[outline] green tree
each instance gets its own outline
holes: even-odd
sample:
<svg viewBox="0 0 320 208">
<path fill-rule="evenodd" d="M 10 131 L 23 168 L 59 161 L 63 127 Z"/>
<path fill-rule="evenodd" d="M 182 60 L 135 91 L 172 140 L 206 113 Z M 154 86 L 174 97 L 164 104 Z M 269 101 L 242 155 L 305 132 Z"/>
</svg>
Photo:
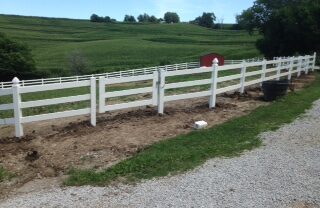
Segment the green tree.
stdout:
<svg viewBox="0 0 320 208">
<path fill-rule="evenodd" d="M 97 14 L 92 14 L 90 18 L 91 23 L 92 22 L 96 22 L 103 23 L 103 22 L 108 23 L 116 22 L 116 20 L 111 18 L 112 17 L 106 16 L 104 17 L 96 15 Z"/>
<path fill-rule="evenodd" d="M 92 14 L 90 18 L 90 21 L 93 22 L 105 22 L 105 18 L 99 16 L 95 14 Z"/>
<path fill-rule="evenodd" d="M 112 17 L 106 16 L 103 18 L 103 22 L 110 23 L 114 21 L 110 18 Z"/>
<path fill-rule="evenodd" d="M 315 51 L 320 52 L 320 0 L 256 0 L 253 6 L 242 12 L 242 14 L 237 17 L 237 21 L 240 26 L 246 28 L 251 34 L 256 28 L 263 36 L 263 38 L 257 41 L 257 47 L 266 57 L 281 56 L 288 56 L 293 55 L 296 53 L 304 54 L 311 53 Z"/>
<path fill-rule="evenodd" d="M 216 17 L 214 13 L 208 13 L 204 12 L 202 15 L 202 16 L 197 17 L 194 21 L 191 21 L 191 23 L 196 24 L 203 27 L 212 28 L 214 25 L 214 21 L 216 21 Z"/>
<path fill-rule="evenodd" d="M 150 18 L 150 16 L 148 14 L 144 13 L 145 14 L 140 14 L 137 19 L 138 19 L 139 22 L 149 22 Z"/>
<path fill-rule="evenodd" d="M 180 22 L 180 18 L 178 14 L 174 12 L 169 12 L 165 13 L 164 17 L 164 21 L 167 23 L 178 23 Z"/>
<path fill-rule="evenodd" d="M 124 22 L 133 23 L 137 22 L 136 21 L 135 17 L 131 15 L 125 15 L 124 20 Z"/>
<path fill-rule="evenodd" d="M 27 46 L 14 41 L 10 39 L 4 34 L 0 33 L 0 77 L 1 81 L 11 81 L 13 77 L 17 77 L 20 79 L 28 79 L 37 78 L 43 76 L 43 74 L 39 74 L 36 70 L 35 63 L 33 59 L 30 51 Z"/>
<path fill-rule="evenodd" d="M 99 16 L 95 14 L 92 14 L 90 18 L 90 21 L 93 22 L 98 22 L 99 20 Z"/>
<path fill-rule="evenodd" d="M 149 21 L 149 22 L 154 23 L 158 23 L 159 21 L 154 15 L 150 16 Z"/>
</svg>

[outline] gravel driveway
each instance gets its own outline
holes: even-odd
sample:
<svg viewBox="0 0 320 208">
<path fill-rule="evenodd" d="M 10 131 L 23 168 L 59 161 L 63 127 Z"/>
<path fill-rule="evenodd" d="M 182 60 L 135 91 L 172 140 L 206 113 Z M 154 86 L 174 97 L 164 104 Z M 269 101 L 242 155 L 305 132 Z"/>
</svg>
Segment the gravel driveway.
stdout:
<svg viewBox="0 0 320 208">
<path fill-rule="evenodd" d="M 0 207 L 238 207 L 319 207 L 320 203 L 320 100 L 318 100 L 313 107 L 306 115 L 289 125 L 284 126 L 276 132 L 267 132 L 262 135 L 265 145 L 260 148 L 245 153 L 241 156 L 236 158 L 219 158 L 210 160 L 201 167 L 188 173 L 176 176 L 147 181 L 134 186 L 122 186 L 109 188 L 89 187 L 54 188 L 39 192 L 22 195 L 0 202 Z"/>
</svg>

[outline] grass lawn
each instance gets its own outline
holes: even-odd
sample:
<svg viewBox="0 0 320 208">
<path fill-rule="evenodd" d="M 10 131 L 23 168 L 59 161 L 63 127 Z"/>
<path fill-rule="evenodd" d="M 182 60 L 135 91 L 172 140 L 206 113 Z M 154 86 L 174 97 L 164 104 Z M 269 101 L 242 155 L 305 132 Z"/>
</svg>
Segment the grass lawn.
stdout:
<svg viewBox="0 0 320 208">
<path fill-rule="evenodd" d="M 107 185 L 114 181 L 123 181 L 128 182 L 175 174 L 190 170 L 202 164 L 207 160 L 211 158 L 225 156 L 229 157 L 238 155 L 245 150 L 249 150 L 260 146 L 262 142 L 258 137 L 259 134 L 266 131 L 272 131 L 276 130 L 284 124 L 291 122 L 311 107 L 313 102 L 320 98 L 320 75 L 318 72 L 316 81 L 304 89 L 298 92 L 292 92 L 287 96 L 267 106 L 260 107 L 245 116 L 231 120 L 225 123 L 206 130 L 196 131 L 154 144 L 132 157 L 117 164 L 105 170 L 97 172 L 96 170 L 72 170 L 69 177 L 65 182 L 66 185 Z"/>
<path fill-rule="evenodd" d="M 115 24 L 93 23 L 87 20 L 76 20 L 32 17 L 0 15 L 0 31 L 17 41 L 28 44 L 31 49 L 35 59 L 38 70 L 46 73 L 47 77 L 65 76 L 70 74 L 68 58 L 75 51 L 80 51 L 85 55 L 88 61 L 89 69 L 86 74 L 115 71 L 166 64 L 198 61 L 199 56 L 210 52 L 214 52 L 222 54 L 228 59 L 252 58 L 260 55 L 255 46 L 255 42 L 260 36 L 256 34 L 251 36 L 245 31 L 223 30 L 214 30 L 188 24 L 131 24 L 119 23 Z"/>
</svg>

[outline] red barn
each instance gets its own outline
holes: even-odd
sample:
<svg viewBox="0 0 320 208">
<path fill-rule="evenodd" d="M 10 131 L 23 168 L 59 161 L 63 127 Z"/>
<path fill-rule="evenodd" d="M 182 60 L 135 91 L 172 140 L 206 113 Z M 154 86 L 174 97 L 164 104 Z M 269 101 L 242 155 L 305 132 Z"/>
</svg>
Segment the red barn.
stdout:
<svg viewBox="0 0 320 208">
<path fill-rule="evenodd" d="M 221 55 L 216 53 L 211 53 L 200 57 L 200 66 L 203 67 L 201 66 L 211 67 L 212 65 L 213 60 L 216 58 L 219 60 L 219 66 L 224 65 L 224 56 Z"/>
</svg>

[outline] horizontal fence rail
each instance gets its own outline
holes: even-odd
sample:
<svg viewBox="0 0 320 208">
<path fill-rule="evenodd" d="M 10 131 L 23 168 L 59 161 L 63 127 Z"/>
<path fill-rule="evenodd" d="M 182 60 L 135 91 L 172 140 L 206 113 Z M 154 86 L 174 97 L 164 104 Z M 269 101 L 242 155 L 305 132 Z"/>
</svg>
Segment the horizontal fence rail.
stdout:
<svg viewBox="0 0 320 208">
<path fill-rule="evenodd" d="M 142 75 L 151 74 L 155 71 L 161 70 L 170 71 L 182 70 L 196 68 L 200 67 L 200 62 L 188 62 L 190 63 L 185 63 L 170 65 L 152 67 L 139 69 L 129 70 L 126 71 L 112 72 L 100 74 L 96 74 L 77 76 L 66 77 L 52 78 L 48 78 L 28 80 L 21 80 L 20 85 L 23 86 L 27 86 L 40 85 L 60 83 L 79 81 L 90 80 L 91 77 L 96 77 L 97 79 L 101 76 L 108 78 L 116 78 Z M 8 88 L 12 87 L 12 82 L 0 82 L 0 88 Z M 225 64 L 235 64 L 240 63 L 245 60 L 225 60 Z M 254 58 L 252 59 L 247 59 L 244 61 L 249 62 L 260 61 L 264 59 L 260 58 Z"/>
<path fill-rule="evenodd" d="M 258 57 L 256 58 L 247 59 L 237 60 L 225 60 L 224 63 L 225 65 L 238 64 L 244 62 L 242 61 L 249 62 L 259 62 L 264 60 L 264 58 Z"/>
<path fill-rule="evenodd" d="M 36 86 L 32 86 L 24 87 L 20 85 L 19 79 L 15 78 L 12 83 L 12 88 L 6 89 L 0 89 L 0 95 L 12 95 L 13 103 L 5 104 L 0 104 L 0 110 L 14 110 L 14 118 L 8 118 L 0 119 L 0 125 L 15 125 L 15 133 L 16 137 L 20 137 L 24 135 L 23 130 L 22 124 L 31 122 L 47 120 L 82 115 L 91 114 L 91 123 L 94 127 L 96 124 L 96 79 L 97 78 L 93 77 L 89 80 L 70 83 L 64 84 L 48 84 L 44 86 L 40 87 Z M 39 100 L 29 101 L 21 101 L 21 95 L 27 93 L 47 91 L 63 89 L 74 88 L 78 88 L 81 87 L 90 87 L 90 94 L 86 94 L 74 96 Z M 22 109 L 46 106 L 69 103 L 74 102 L 79 102 L 82 101 L 91 101 L 89 108 L 86 108 L 59 112 L 43 114 L 27 116 L 23 116 Z"/>
<path fill-rule="evenodd" d="M 148 93 L 152 93 L 154 87 L 147 87 L 124 90 L 121 90 L 109 92 L 107 91 L 106 93 L 106 88 L 108 91 L 108 85 L 123 83 L 135 82 L 144 81 L 149 81 L 151 82 L 154 78 L 154 72 L 153 73 L 148 75 L 143 75 L 136 77 L 124 77 L 117 79 L 108 79 L 103 76 L 99 77 L 99 113 L 103 113 L 107 111 L 111 111 L 129 108 L 142 106 L 151 105 L 153 104 L 153 99 L 134 101 L 126 103 L 114 104 L 107 104 L 106 106 L 106 99 L 110 98 L 141 94 Z M 106 87 L 107 84 L 107 89 Z"/>
<path fill-rule="evenodd" d="M 94 127 L 96 124 L 97 94 L 97 90 L 99 94 L 98 104 L 98 113 L 151 105 L 156 106 L 159 114 L 163 114 L 166 102 L 195 98 L 205 97 L 209 97 L 209 104 L 210 108 L 215 108 L 217 96 L 222 93 L 233 91 L 238 91 L 244 94 L 245 87 L 261 83 L 270 80 L 279 80 L 284 77 L 290 80 L 293 75 L 300 76 L 302 72 L 307 73 L 315 70 L 316 52 L 313 56 L 285 57 L 278 57 L 272 60 L 258 59 L 249 62 L 244 60 L 233 64 L 228 65 L 218 66 L 218 60 L 214 59 L 212 67 L 199 67 L 198 62 L 193 65 L 172 65 L 161 67 L 148 68 L 148 70 L 138 71 L 132 71 L 105 74 L 100 75 L 97 80 L 95 76 L 84 78 L 80 78 L 75 81 L 63 81 L 60 83 L 54 83 L 48 82 L 40 86 L 35 85 L 23 86 L 17 78 L 14 78 L 10 88 L 0 88 L 0 96 L 8 96 L 12 98 L 12 103 L 0 104 L 0 111 L 13 111 L 13 118 L 0 118 L 0 125 L 15 125 L 15 134 L 17 138 L 23 136 L 23 124 L 31 122 L 89 114 L 91 117 L 91 123 Z M 90 101 L 90 107 L 79 109 L 74 109 L 60 112 L 23 116 L 22 109 L 79 102 Z M 58 98 L 45 99 L 26 101 L 21 101 L 21 95 L 31 93 L 46 92 L 49 91 L 54 91 Z M 86 94 L 59 97 L 59 90 L 78 88 L 84 87 L 90 87 L 90 92 Z M 197 87 L 198 91 L 190 91 L 182 90 L 191 87 Z M 136 97 L 123 100 L 119 98 L 127 98 L 134 95 Z M 181 81 L 184 76 L 188 76 L 187 80 Z M 134 87 L 129 85 L 131 83 Z"/>
<path fill-rule="evenodd" d="M 51 84 L 62 83 L 80 81 L 90 80 L 91 77 L 94 77 L 98 79 L 99 77 L 103 76 L 110 79 L 115 78 L 127 77 L 145 75 L 149 74 L 153 74 L 154 71 L 161 70 L 171 71 L 182 70 L 201 67 L 199 62 L 190 62 L 188 63 L 183 63 L 171 65 L 159 66 L 146 68 L 138 69 L 123 71 L 104 73 L 100 74 L 96 74 L 77 76 L 66 77 L 52 78 L 40 79 L 26 80 L 22 80 L 20 83 L 21 86 L 25 86 L 42 85 Z M 0 82 L 0 88 L 8 88 L 12 87 L 12 82 Z"/>
</svg>

